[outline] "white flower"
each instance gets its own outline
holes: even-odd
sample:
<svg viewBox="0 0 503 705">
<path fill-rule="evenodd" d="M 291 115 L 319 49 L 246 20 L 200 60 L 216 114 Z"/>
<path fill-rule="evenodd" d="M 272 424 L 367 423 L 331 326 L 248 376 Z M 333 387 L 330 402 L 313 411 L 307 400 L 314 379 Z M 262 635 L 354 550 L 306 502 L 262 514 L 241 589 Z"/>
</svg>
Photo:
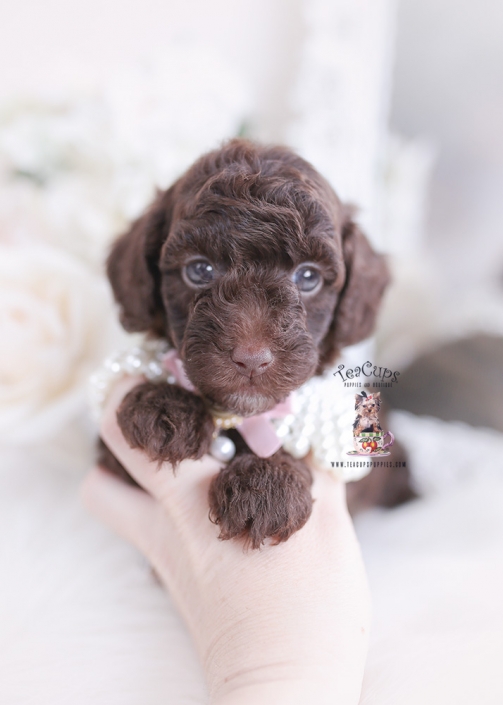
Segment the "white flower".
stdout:
<svg viewBox="0 0 503 705">
<path fill-rule="evenodd" d="M 239 77 L 209 52 L 189 45 L 173 48 L 150 63 L 119 73 L 112 85 L 90 94 L 0 104 L 0 237 L 16 243 L 36 239 L 63 248 L 95 268 L 100 268 L 110 242 L 152 201 L 156 187 L 166 188 L 201 154 L 239 131 L 248 110 L 249 100 Z"/>
<path fill-rule="evenodd" d="M 115 344 L 119 332 L 109 290 L 104 280 L 90 272 L 88 268 L 66 253 L 44 246 L 17 247 L 2 245 L 0 249 L 0 441 L 14 443 L 38 441 L 54 433 L 85 407 L 85 390 L 89 373 Z"/>
</svg>

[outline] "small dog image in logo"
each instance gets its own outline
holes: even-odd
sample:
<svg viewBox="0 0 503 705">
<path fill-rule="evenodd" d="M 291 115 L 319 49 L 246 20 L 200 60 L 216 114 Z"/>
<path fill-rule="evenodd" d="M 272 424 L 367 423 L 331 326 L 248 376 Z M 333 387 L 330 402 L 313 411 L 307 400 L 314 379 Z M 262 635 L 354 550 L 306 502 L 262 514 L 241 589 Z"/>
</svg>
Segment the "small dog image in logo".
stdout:
<svg viewBox="0 0 503 705">
<path fill-rule="evenodd" d="M 381 426 L 378 415 L 381 407 L 381 401 L 380 392 L 369 394 L 363 391 L 355 395 L 355 406 L 356 416 L 353 427 L 354 450 L 348 452 L 348 455 L 383 456 L 387 456 L 391 453 L 387 449 L 393 445 L 394 441 L 394 436 L 389 432 L 384 432 Z M 388 436 L 390 440 L 386 443 L 385 441 Z"/>
</svg>

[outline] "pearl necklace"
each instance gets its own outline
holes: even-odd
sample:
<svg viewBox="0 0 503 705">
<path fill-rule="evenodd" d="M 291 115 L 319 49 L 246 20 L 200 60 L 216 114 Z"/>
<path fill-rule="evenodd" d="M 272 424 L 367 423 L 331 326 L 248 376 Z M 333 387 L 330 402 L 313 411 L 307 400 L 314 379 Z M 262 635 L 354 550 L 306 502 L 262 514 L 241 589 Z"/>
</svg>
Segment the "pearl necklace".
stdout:
<svg viewBox="0 0 503 705">
<path fill-rule="evenodd" d="M 271 420 L 283 448 L 295 458 L 304 458 L 310 451 L 317 466 L 332 473 L 345 482 L 361 479 L 370 472 L 371 462 L 362 460 L 347 461 L 346 451 L 353 448 L 352 424 L 354 417 L 354 390 L 349 391 L 337 384 L 333 369 L 328 370 L 322 375 L 311 378 L 292 394 L 292 412 L 281 418 Z M 106 358 L 102 365 L 90 378 L 89 391 L 89 403 L 95 420 L 99 421 L 106 400 L 115 382 L 126 375 L 141 375 L 152 381 L 176 384 L 176 377 L 162 366 L 163 360 L 170 348 L 166 341 L 144 339 L 140 344 L 117 352 Z M 242 421 L 241 417 L 212 411 L 215 425 L 214 439 L 210 451 L 217 459 L 227 462 L 236 454 L 233 442 L 219 431 L 235 427 Z"/>
</svg>

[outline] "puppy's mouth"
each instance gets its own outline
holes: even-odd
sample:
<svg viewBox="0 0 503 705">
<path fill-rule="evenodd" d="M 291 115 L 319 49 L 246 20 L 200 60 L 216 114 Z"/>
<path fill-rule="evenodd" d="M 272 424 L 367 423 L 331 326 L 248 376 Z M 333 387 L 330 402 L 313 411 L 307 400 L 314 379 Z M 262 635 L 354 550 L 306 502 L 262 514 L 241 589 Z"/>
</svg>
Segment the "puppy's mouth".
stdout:
<svg viewBox="0 0 503 705">
<path fill-rule="evenodd" d="M 206 395 L 207 400 L 217 409 L 235 414 L 240 416 L 247 417 L 266 412 L 271 410 L 287 396 L 285 395 L 281 398 L 277 398 L 255 389 L 251 385 L 248 391 L 231 391 L 227 392 L 223 389 L 221 393 Z"/>
<path fill-rule="evenodd" d="M 272 410 L 278 404 L 286 400 L 289 394 L 310 378 L 314 372 L 317 361 L 317 354 L 305 356 L 302 369 L 290 367 L 286 368 L 281 364 L 272 366 L 271 370 L 255 377 L 247 377 L 239 374 L 228 364 L 223 364 L 222 360 L 214 360 L 214 365 L 210 368 L 197 364 L 193 358 L 188 360 L 185 364 L 186 371 L 191 381 L 204 398 L 217 410 L 245 417 L 249 417 Z M 213 374 L 208 374 L 209 369 L 213 369 Z"/>
</svg>

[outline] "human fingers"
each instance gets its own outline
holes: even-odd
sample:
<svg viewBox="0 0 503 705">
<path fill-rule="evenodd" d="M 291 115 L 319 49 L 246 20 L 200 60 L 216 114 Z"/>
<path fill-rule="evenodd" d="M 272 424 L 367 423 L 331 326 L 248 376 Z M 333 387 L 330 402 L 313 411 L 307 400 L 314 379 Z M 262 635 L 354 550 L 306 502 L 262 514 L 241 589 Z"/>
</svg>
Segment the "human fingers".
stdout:
<svg viewBox="0 0 503 705">
<path fill-rule="evenodd" d="M 118 382 L 112 391 L 105 407 L 100 428 L 101 435 L 106 444 L 139 485 L 159 500 L 169 502 L 173 494 L 178 494 L 199 486 L 207 481 L 220 469 L 221 463 L 207 455 L 202 460 L 186 460 L 181 462 L 176 469 L 176 476 L 171 465 L 167 462 L 160 464 L 155 461 L 151 461 L 142 450 L 131 448 L 124 437 L 117 421 L 117 410 L 127 393 L 143 380 L 139 377 L 128 377 Z"/>
<path fill-rule="evenodd" d="M 157 530 L 158 512 L 158 502 L 147 493 L 140 489 L 127 484 L 107 470 L 97 466 L 92 468 L 82 483 L 80 490 L 80 496 L 86 508 L 101 521 L 119 535 L 134 545 L 143 553 L 147 555 L 151 553 Z"/>
<path fill-rule="evenodd" d="M 197 600 L 190 594 L 197 590 L 197 580 L 188 560 L 186 542 L 181 538 L 177 523 L 161 503 L 142 490 L 128 485 L 108 471 L 95 466 L 87 475 L 81 486 L 81 498 L 87 509 L 114 532 L 137 548 L 147 559 L 172 595 L 182 614 L 188 619 L 191 610 L 190 605 L 196 605 Z"/>
</svg>

